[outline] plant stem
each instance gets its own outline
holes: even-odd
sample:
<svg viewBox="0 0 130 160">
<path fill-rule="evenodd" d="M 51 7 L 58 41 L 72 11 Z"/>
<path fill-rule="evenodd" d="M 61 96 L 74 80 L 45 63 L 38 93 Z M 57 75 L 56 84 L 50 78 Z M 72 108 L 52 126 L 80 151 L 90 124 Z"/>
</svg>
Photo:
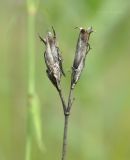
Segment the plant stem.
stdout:
<svg viewBox="0 0 130 160">
<path fill-rule="evenodd" d="M 62 90 L 58 90 L 60 98 L 62 103 L 64 114 L 65 116 L 66 110 L 66 104 L 62 94 Z"/>
<path fill-rule="evenodd" d="M 35 22 L 36 8 L 35 4 L 33 0 L 27 0 L 27 4 L 28 20 L 28 29 L 27 33 L 28 41 L 28 63 L 29 61 L 28 67 L 29 65 L 28 72 L 29 73 L 28 80 L 28 100 L 27 117 L 27 132 L 26 143 L 25 160 L 31 160 L 32 136 L 32 126 L 31 113 L 33 102 L 34 97 L 35 93 L 35 37 Z"/>
<path fill-rule="evenodd" d="M 31 158 L 31 153 L 30 155 L 31 151 L 31 137 L 27 137 L 26 144 L 26 149 L 25 160 L 30 160 Z"/>
<path fill-rule="evenodd" d="M 64 113 L 64 126 L 63 141 L 62 152 L 62 156 L 61 160 L 65 160 L 66 159 L 67 149 L 67 139 L 68 125 L 70 113 L 71 108 L 73 100 L 72 102 L 72 92 L 73 90 L 70 86 L 70 90 L 68 100 L 68 106 L 66 106 L 63 96 L 61 90 L 59 92 L 60 97 L 62 102 Z"/>
<path fill-rule="evenodd" d="M 66 159 L 67 145 L 67 135 L 68 127 L 69 115 L 65 115 L 64 118 L 65 118 L 64 121 L 64 129 L 63 142 L 62 155 L 62 160 L 65 160 Z"/>
<path fill-rule="evenodd" d="M 31 117 L 30 112 L 28 107 L 27 123 L 27 132 L 26 143 L 26 147 L 25 160 L 30 160 L 31 158 L 31 150 L 32 140 L 31 127 L 32 127 L 31 124 L 31 119 L 30 115 Z"/>
<path fill-rule="evenodd" d="M 67 112 L 70 114 L 71 109 L 74 98 L 73 100 L 72 97 L 73 87 L 72 89 L 70 85 L 70 90 L 68 100 Z"/>
</svg>

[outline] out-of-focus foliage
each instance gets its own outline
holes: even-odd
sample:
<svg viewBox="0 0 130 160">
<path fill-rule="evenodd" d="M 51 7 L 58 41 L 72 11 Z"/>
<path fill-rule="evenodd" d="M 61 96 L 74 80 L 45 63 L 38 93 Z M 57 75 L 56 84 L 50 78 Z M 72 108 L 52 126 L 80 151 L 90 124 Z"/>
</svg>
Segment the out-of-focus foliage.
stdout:
<svg viewBox="0 0 130 160">
<path fill-rule="evenodd" d="M 39 0 L 39 6 L 36 17 L 35 28 L 35 39 L 36 49 L 35 58 L 36 64 L 35 73 L 36 91 L 40 101 L 41 107 L 43 138 L 46 149 L 46 153 L 41 153 L 34 138 L 33 142 L 32 155 L 32 160 L 44 160 L 60 159 L 61 153 L 63 126 L 63 115 L 60 101 L 55 89 L 48 80 L 45 71 L 45 65 L 43 59 L 43 54 L 44 48 L 38 37 L 38 33 L 43 36 L 53 25 L 56 30 L 60 46 L 64 60 L 64 66 L 67 76 L 66 81 L 63 77 L 63 87 L 65 90 L 65 97 L 68 93 L 68 90 L 70 74 L 70 70 L 73 60 L 78 33 L 78 30 L 73 30 L 77 26 L 87 27 L 92 25 L 95 31 L 91 37 L 91 45 L 92 49 L 89 53 L 86 60 L 86 67 L 75 90 L 75 100 L 72 111 L 69 127 L 68 159 L 75 160 L 130 160 L 130 154 L 130 95 L 130 23 L 130 0 L 69 0 L 64 1 L 60 0 Z M 26 138 L 27 106 L 28 70 L 28 63 L 27 22 L 28 20 L 27 15 L 26 1 L 18 0 L 6 1 L 1 2 L 0 9 L 0 65 L 1 63 L 0 72 L 0 160 L 24 160 Z"/>
</svg>

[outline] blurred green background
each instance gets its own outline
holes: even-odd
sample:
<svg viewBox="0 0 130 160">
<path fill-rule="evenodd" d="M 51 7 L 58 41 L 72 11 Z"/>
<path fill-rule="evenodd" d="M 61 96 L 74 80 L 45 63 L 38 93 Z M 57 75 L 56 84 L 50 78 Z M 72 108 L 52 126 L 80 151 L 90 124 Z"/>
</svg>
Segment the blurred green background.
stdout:
<svg viewBox="0 0 130 160">
<path fill-rule="evenodd" d="M 130 160 L 130 0 L 64 0 L 41 0 L 32 2 L 29 0 L 28 2 L 20 0 L 6 0 L 1 2 L 0 7 L 0 65 L 1 63 L 0 72 L 0 160 L 24 160 L 26 147 L 26 142 L 28 129 L 28 94 L 35 94 L 39 100 L 40 106 L 40 112 L 42 133 L 39 129 L 37 134 L 32 136 L 31 160 L 60 160 L 61 154 L 63 127 L 63 116 L 60 99 L 55 89 L 49 81 L 45 72 L 46 68 L 43 57 L 44 47 L 38 38 L 38 34 L 44 37 L 46 33 L 53 25 L 57 33 L 59 44 L 64 60 L 64 66 L 67 77 L 63 79 L 64 95 L 67 99 L 70 76 L 70 69 L 72 64 L 75 51 L 75 47 L 78 35 L 78 30 L 74 30 L 74 27 L 79 26 L 85 27 L 92 26 L 95 32 L 92 34 L 90 42 L 92 49 L 87 56 L 86 62 L 86 66 L 81 77 L 80 81 L 77 85 L 74 94 L 76 99 L 73 106 L 69 125 L 68 144 L 68 152 L 67 156 L 68 160 Z M 39 146 L 35 137 L 42 136 L 45 149 L 41 151 Z M 29 80 L 31 70 L 29 66 L 32 64 L 33 75 Z M 39 118 L 38 111 L 33 115 Z M 32 93 L 29 87 L 30 82 L 32 85 Z M 36 126 L 41 124 L 38 121 Z M 35 59 L 35 65 L 33 64 Z"/>
</svg>

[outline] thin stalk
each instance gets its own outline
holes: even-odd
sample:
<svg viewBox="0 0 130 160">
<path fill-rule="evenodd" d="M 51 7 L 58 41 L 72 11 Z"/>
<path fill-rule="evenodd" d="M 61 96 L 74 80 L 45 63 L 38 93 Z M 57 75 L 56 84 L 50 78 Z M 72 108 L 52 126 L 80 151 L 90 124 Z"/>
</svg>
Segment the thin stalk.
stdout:
<svg viewBox="0 0 130 160">
<path fill-rule="evenodd" d="M 66 107 L 63 96 L 61 95 L 63 94 L 60 95 L 62 102 L 63 100 L 62 105 L 65 105 L 65 107 L 63 106 L 64 111 L 65 109 L 64 114 L 64 126 L 63 141 L 62 152 L 62 156 L 61 160 L 65 160 L 66 159 L 67 149 L 67 140 L 68 128 L 68 124 L 70 115 L 71 107 L 73 102 L 72 97 L 72 92 L 73 90 L 70 86 L 70 90 L 68 99 L 68 103 L 67 107 Z"/>
<path fill-rule="evenodd" d="M 29 14 L 28 19 L 28 52 L 29 68 L 29 86 L 28 90 L 29 88 L 29 92 L 32 96 L 35 92 L 35 14 Z"/>
<path fill-rule="evenodd" d="M 31 140 L 32 135 L 31 135 L 31 130 L 33 130 L 31 128 L 33 126 L 31 125 L 31 114 L 30 114 L 30 111 L 28 110 L 28 115 L 27 115 L 27 137 L 26 137 L 26 153 L 25 153 L 25 160 L 30 160 L 31 159 L 31 145 L 32 145 L 32 140 Z M 29 108 L 28 108 L 29 109 Z"/>
<path fill-rule="evenodd" d="M 64 123 L 64 130 L 63 141 L 62 154 L 62 160 L 65 160 L 66 159 L 67 145 L 67 137 L 68 125 L 69 115 L 65 115 L 64 118 L 65 118 Z"/>
<path fill-rule="evenodd" d="M 71 109 L 74 98 L 73 100 L 72 97 L 73 89 L 70 85 L 70 90 L 68 100 L 67 112 L 70 114 Z"/>
<path fill-rule="evenodd" d="M 27 4 L 28 18 L 28 29 L 27 33 L 28 41 L 28 60 L 29 66 L 28 71 L 29 75 L 28 80 L 28 105 L 29 105 L 27 109 L 27 132 L 26 143 L 25 160 L 31 160 L 32 136 L 32 129 L 31 114 L 32 104 L 35 93 L 35 37 L 35 21 L 36 9 L 35 4 L 33 0 L 27 0 Z"/>
<path fill-rule="evenodd" d="M 25 160 L 30 160 L 31 158 L 31 153 L 30 155 L 31 151 L 31 137 L 27 137 L 26 144 L 26 149 Z"/>
<path fill-rule="evenodd" d="M 65 101 L 62 94 L 62 90 L 58 90 L 60 98 L 62 103 L 64 114 L 65 116 L 66 110 L 66 106 Z"/>
</svg>

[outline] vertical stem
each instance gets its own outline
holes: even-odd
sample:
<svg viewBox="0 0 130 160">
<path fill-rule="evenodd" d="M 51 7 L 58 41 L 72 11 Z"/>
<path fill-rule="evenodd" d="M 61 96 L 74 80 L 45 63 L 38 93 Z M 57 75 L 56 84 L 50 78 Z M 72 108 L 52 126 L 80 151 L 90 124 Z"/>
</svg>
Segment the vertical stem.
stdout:
<svg viewBox="0 0 130 160">
<path fill-rule="evenodd" d="M 28 105 L 29 105 L 27 109 L 27 132 L 26 143 L 25 160 L 31 160 L 31 156 L 32 140 L 32 127 L 31 116 L 31 112 L 33 101 L 33 100 L 35 93 L 35 37 L 34 39 L 35 31 L 35 22 L 36 8 L 34 0 L 27 0 L 27 4 L 28 18 L 28 28 L 27 32 L 28 44 L 28 67 L 29 65 L 28 71 L 29 75 L 28 80 Z"/>
<path fill-rule="evenodd" d="M 32 15 L 30 15 L 28 19 L 28 51 L 29 57 L 28 55 L 29 60 L 28 58 L 29 62 L 29 85 L 28 83 L 29 87 L 29 92 L 32 96 L 35 92 L 35 77 L 34 79 L 35 75 L 35 43 L 34 39 L 36 38 L 34 38 L 35 32 L 35 17 Z"/>
<path fill-rule="evenodd" d="M 59 93 L 62 103 L 64 112 L 64 127 L 63 142 L 62 152 L 62 156 L 61 160 L 66 160 L 67 148 L 67 139 L 68 125 L 70 113 L 71 108 L 73 100 L 72 102 L 72 92 L 73 90 L 70 86 L 70 90 L 68 100 L 68 105 L 66 106 L 64 99 L 62 95 L 62 93 L 60 90 Z"/>
<path fill-rule="evenodd" d="M 25 160 L 30 160 L 31 158 L 31 153 L 30 155 L 31 151 L 31 137 L 28 137 L 26 141 L 26 149 Z"/>
<path fill-rule="evenodd" d="M 31 158 L 31 147 L 32 143 L 31 138 L 31 126 L 32 128 L 31 123 L 31 117 L 29 109 L 30 107 L 28 109 L 27 122 L 27 132 L 26 143 L 26 147 L 25 160 L 30 160 Z"/>
<path fill-rule="evenodd" d="M 72 89 L 70 85 L 70 90 L 68 100 L 67 112 L 70 114 L 70 112 L 73 100 L 72 101 L 72 97 L 73 87 Z"/>
<path fill-rule="evenodd" d="M 27 0 L 28 17 L 28 54 L 29 70 L 29 77 L 28 86 L 29 84 L 28 89 L 29 92 L 32 96 L 35 92 L 35 22 L 36 8 L 34 0 Z"/>
<path fill-rule="evenodd" d="M 65 115 L 64 118 L 65 118 L 64 123 L 64 129 L 63 142 L 62 155 L 62 160 L 65 160 L 66 159 L 67 145 L 67 135 L 68 127 L 68 123 L 69 115 Z"/>
</svg>

